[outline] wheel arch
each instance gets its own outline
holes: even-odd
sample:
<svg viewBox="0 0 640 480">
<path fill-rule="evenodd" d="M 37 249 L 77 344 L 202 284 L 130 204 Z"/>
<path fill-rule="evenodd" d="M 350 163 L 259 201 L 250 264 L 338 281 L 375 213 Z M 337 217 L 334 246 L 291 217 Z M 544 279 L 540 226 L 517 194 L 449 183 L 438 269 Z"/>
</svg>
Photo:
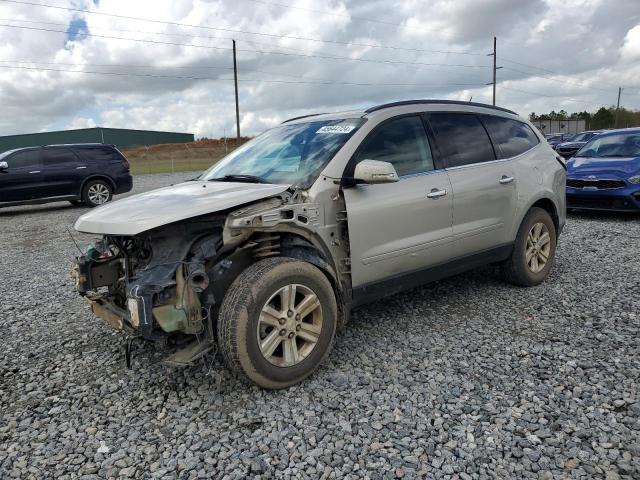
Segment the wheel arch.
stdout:
<svg viewBox="0 0 640 480">
<path fill-rule="evenodd" d="M 556 234 L 560 233 L 559 232 L 560 226 L 560 221 L 557 208 L 555 204 L 551 199 L 547 197 L 543 197 L 535 201 L 527 210 L 528 211 L 535 207 L 540 208 L 548 212 L 551 217 L 554 224 L 556 230 Z"/>
<path fill-rule="evenodd" d="M 520 212 L 518 220 L 514 225 L 512 237 L 514 240 L 518 231 L 528 212 L 534 207 L 541 208 L 547 212 L 551 216 L 557 235 L 559 235 L 562 227 L 558 207 L 552 196 L 547 193 L 543 193 L 543 194 L 531 200 L 529 204 L 524 208 Z"/>
<path fill-rule="evenodd" d="M 81 197 L 84 191 L 84 189 L 87 183 L 93 180 L 101 180 L 105 181 L 110 185 L 111 189 L 115 192 L 116 188 L 116 184 L 114 180 L 108 175 L 104 174 L 92 174 L 84 179 L 81 184 L 79 192 L 79 196 Z"/>
<path fill-rule="evenodd" d="M 280 225 L 279 228 L 275 228 L 255 230 L 241 243 L 235 246 L 233 251 L 217 262 L 232 258 L 245 257 L 239 263 L 244 263 L 244 267 L 225 278 L 219 278 L 222 282 L 221 289 L 217 293 L 218 298 L 226 294 L 227 289 L 238 275 L 253 262 L 263 258 L 286 257 L 306 262 L 318 268 L 325 276 L 331 285 L 335 295 L 338 306 L 338 326 L 340 327 L 347 323 L 349 314 L 351 299 L 350 287 L 343 282 L 331 253 L 321 238 L 316 234 L 287 225 Z M 278 237 L 277 242 L 273 242 L 273 237 Z M 267 239 L 266 246 L 262 239 Z"/>
</svg>

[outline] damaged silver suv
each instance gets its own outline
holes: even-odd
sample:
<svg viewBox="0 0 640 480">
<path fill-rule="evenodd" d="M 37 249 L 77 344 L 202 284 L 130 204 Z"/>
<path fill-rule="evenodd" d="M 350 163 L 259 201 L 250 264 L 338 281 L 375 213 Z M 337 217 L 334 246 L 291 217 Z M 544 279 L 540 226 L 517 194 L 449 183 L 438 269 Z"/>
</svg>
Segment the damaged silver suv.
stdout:
<svg viewBox="0 0 640 480">
<path fill-rule="evenodd" d="M 94 313 L 115 328 L 173 349 L 167 362 L 186 365 L 211 349 L 218 348 L 227 364 L 264 388 L 283 388 L 301 381 L 317 368 L 329 352 L 337 328 L 347 322 L 352 307 L 484 264 L 500 263 L 509 282 L 525 286 L 537 285 L 548 276 L 554 257 L 557 238 L 565 222 L 565 169 L 543 137 L 527 122 L 511 111 L 479 104 L 448 101 L 405 101 L 357 111 L 294 118 L 246 143 L 192 181 L 136 195 L 90 211 L 77 219 L 76 230 L 104 236 L 77 261 L 74 268 L 78 291 L 88 300 Z"/>
</svg>

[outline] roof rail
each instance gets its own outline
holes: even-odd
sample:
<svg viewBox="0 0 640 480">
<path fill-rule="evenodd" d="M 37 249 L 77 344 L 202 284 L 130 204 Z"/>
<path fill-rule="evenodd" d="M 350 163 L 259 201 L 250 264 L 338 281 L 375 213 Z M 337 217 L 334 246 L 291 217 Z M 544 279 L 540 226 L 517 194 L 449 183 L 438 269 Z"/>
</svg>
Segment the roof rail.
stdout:
<svg viewBox="0 0 640 480">
<path fill-rule="evenodd" d="M 488 108 L 497 110 L 517 115 L 517 113 L 505 108 L 480 103 L 451 100 L 405 100 L 374 106 L 365 110 L 365 114 L 371 113 L 380 110 L 400 106 L 418 104 L 446 104 L 463 105 Z"/>
<path fill-rule="evenodd" d="M 304 115 L 301 116 L 290 118 L 282 122 L 282 124 L 287 123 L 292 121 L 309 117 L 317 116 L 325 114 L 326 113 L 316 113 L 312 114 Z"/>
</svg>

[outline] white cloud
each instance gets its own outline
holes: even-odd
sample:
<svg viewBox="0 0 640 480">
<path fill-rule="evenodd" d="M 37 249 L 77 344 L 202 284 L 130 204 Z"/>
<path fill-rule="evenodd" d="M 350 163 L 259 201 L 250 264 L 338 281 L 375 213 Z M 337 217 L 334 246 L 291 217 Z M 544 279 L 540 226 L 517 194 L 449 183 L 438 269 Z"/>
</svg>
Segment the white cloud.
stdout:
<svg viewBox="0 0 640 480">
<path fill-rule="evenodd" d="M 621 57 L 623 61 L 630 62 L 636 62 L 640 60 L 640 23 L 634 27 L 630 29 L 627 33 L 625 37 L 624 44 L 621 50 Z"/>
<path fill-rule="evenodd" d="M 235 113 L 231 63 L 231 38 L 237 39 L 242 134 L 254 134 L 289 117 L 319 111 L 332 111 L 409 98 L 443 98 L 491 102 L 491 58 L 485 55 L 490 52 L 493 34 L 498 36 L 498 63 L 505 68 L 498 71 L 498 103 L 524 114 L 563 109 L 570 111 L 592 110 L 615 102 L 618 85 L 625 87 L 623 106 L 640 108 L 640 26 L 637 19 L 637 0 L 398 0 L 288 0 L 294 9 L 245 0 L 112 0 L 95 5 L 91 0 L 72 0 L 55 4 L 121 15 L 116 17 L 0 2 L 0 17 L 14 20 L 11 25 L 64 31 L 73 19 L 83 18 L 93 36 L 69 41 L 63 33 L 0 27 L 0 135 L 98 124 L 105 127 L 144 128 L 194 132 L 198 136 L 235 135 Z M 375 63 L 307 57 L 299 55 L 335 56 L 414 64 Z M 205 27 L 201 28 L 126 19 L 121 16 L 149 18 Z M 29 70 L 33 68 L 116 73 L 112 75 Z M 344 45 L 343 42 L 402 47 L 409 50 Z M 478 55 L 455 55 L 433 51 L 467 51 Z M 269 35 L 322 39 L 324 43 Z M 334 85 L 330 82 L 365 83 L 377 85 Z M 255 50 L 284 52 L 292 55 L 264 54 Z M 420 65 L 416 63 L 468 65 L 455 66 Z M 264 33 L 268 35 L 250 35 L 238 30 Z M 362 17 L 392 23 L 367 22 Z M 16 63 L 20 60 L 47 63 Z M 308 9 L 334 13 L 323 14 Z"/>
<path fill-rule="evenodd" d="M 72 129 L 77 129 L 92 128 L 97 126 L 97 125 L 94 119 L 80 116 L 74 118 L 70 124 L 65 128 Z"/>
</svg>

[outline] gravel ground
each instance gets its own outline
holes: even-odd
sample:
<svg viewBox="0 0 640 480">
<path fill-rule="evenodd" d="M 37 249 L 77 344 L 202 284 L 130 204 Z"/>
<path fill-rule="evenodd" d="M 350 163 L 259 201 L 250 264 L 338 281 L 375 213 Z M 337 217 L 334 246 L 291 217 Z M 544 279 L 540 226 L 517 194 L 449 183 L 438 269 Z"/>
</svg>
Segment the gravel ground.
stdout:
<svg viewBox="0 0 640 480">
<path fill-rule="evenodd" d="M 155 364 L 149 351 L 134 357 L 134 371 L 123 370 L 122 338 L 94 319 L 74 289 L 68 273 L 76 249 L 66 230 L 84 209 L 61 204 L 0 210 L 0 325 L 3 345 L 0 349 L 0 478 L 403 478 L 574 478 L 640 478 L 639 311 L 640 263 L 639 259 L 640 217 L 609 214 L 572 214 L 562 237 L 551 278 L 539 287 L 524 290 L 503 284 L 494 268 L 486 268 L 386 299 L 356 310 L 352 322 L 338 336 L 330 359 L 309 381 L 284 391 L 263 391 L 236 379 L 211 356 L 192 368 L 176 370 Z M 187 174 L 136 177 L 137 191 L 185 179 Z M 74 235 L 83 246 L 89 239 Z"/>
</svg>

